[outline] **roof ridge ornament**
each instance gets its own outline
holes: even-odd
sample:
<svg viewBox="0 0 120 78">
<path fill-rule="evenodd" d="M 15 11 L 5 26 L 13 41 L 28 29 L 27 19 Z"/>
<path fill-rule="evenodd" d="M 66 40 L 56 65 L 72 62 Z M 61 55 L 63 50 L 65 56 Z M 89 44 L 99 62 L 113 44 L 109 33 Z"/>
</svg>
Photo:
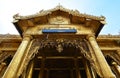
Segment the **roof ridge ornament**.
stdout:
<svg viewBox="0 0 120 78">
<path fill-rule="evenodd" d="M 18 14 L 17 14 L 12 17 L 16 20 L 23 19 L 28 19 L 37 17 L 42 16 L 44 16 L 50 14 L 55 11 L 60 10 L 68 13 L 69 14 L 74 15 L 72 16 L 84 17 L 90 19 L 102 21 L 106 20 L 105 19 L 105 17 L 103 16 L 97 16 L 89 15 L 85 13 L 81 13 L 77 10 L 75 10 L 64 8 L 61 4 L 60 6 L 60 2 L 55 8 L 47 10 L 43 10 L 43 9 L 38 12 L 38 13 L 31 15 L 26 16 L 22 16 Z"/>
<path fill-rule="evenodd" d="M 64 8 L 60 3 L 54 8 L 60 9 Z"/>
<path fill-rule="evenodd" d="M 60 5 L 61 7 L 60 3 L 58 5 L 60 10 Z"/>
<path fill-rule="evenodd" d="M 105 20 L 106 19 L 105 16 L 101 15 L 100 18 L 101 20 Z"/>
<path fill-rule="evenodd" d="M 18 19 L 20 19 L 20 16 L 18 12 L 17 14 L 13 15 L 13 18 L 17 20 Z"/>
</svg>

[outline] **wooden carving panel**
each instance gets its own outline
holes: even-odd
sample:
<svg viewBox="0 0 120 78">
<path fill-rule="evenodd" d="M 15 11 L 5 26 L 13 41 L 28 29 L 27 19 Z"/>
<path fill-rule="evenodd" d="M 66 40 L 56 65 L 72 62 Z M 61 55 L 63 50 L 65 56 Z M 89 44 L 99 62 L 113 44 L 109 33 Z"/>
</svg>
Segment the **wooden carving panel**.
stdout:
<svg viewBox="0 0 120 78">
<path fill-rule="evenodd" d="M 55 16 L 57 17 L 50 18 L 49 21 L 50 24 L 70 24 L 70 20 L 61 16 Z"/>
</svg>

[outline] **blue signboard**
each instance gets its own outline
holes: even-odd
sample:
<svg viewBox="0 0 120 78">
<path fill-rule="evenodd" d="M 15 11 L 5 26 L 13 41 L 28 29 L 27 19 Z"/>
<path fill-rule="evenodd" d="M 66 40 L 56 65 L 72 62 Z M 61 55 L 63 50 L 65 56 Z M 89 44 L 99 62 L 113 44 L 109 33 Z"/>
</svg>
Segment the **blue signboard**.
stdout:
<svg viewBox="0 0 120 78">
<path fill-rule="evenodd" d="M 43 28 L 42 33 L 76 33 L 78 31 L 75 29 L 44 29 Z"/>
</svg>

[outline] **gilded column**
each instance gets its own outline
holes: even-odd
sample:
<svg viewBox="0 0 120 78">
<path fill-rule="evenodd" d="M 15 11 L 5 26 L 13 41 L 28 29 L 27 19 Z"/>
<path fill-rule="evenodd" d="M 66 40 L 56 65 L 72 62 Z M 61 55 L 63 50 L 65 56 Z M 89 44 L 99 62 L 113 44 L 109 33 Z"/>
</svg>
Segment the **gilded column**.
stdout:
<svg viewBox="0 0 120 78">
<path fill-rule="evenodd" d="M 25 51 L 23 58 L 24 58 L 21 63 L 17 73 L 17 76 L 20 76 L 23 72 L 24 71 L 25 71 L 27 65 L 26 64 L 27 59 L 28 61 L 28 57 L 27 57 L 31 47 L 34 40 L 31 40 L 28 46 L 27 45 L 27 49 Z M 30 59 L 29 58 L 29 60 L 30 60 Z"/>
<path fill-rule="evenodd" d="M 26 78 L 32 78 L 32 76 L 34 64 L 33 59 L 30 63 L 30 65 L 28 67 L 27 74 Z"/>
<path fill-rule="evenodd" d="M 2 78 L 17 78 L 17 76 L 16 76 L 19 68 L 22 60 L 23 60 L 23 57 L 25 53 L 25 51 L 30 42 L 31 38 L 31 36 L 28 35 L 24 36 L 24 37 L 19 47 L 14 56 L 9 65 Z"/>
<path fill-rule="evenodd" d="M 115 76 L 112 72 L 108 64 L 107 63 L 107 62 L 104 57 L 97 43 L 94 35 L 90 35 L 88 36 L 87 37 L 87 38 L 94 52 L 96 58 L 99 64 L 101 72 L 102 72 L 102 76 L 105 78 L 115 78 Z"/>
</svg>

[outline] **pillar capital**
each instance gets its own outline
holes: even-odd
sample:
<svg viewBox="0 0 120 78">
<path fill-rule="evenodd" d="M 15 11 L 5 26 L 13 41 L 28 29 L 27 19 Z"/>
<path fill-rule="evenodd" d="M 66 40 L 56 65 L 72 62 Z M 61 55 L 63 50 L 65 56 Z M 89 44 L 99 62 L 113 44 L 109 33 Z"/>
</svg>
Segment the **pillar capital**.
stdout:
<svg viewBox="0 0 120 78">
<path fill-rule="evenodd" d="M 31 40 L 33 37 L 30 35 L 24 35 L 23 38 L 23 40 Z"/>
<path fill-rule="evenodd" d="M 90 34 L 86 36 L 86 39 L 90 40 L 88 39 L 90 38 L 92 38 L 90 37 L 95 38 L 95 35 L 94 34 Z"/>
</svg>

